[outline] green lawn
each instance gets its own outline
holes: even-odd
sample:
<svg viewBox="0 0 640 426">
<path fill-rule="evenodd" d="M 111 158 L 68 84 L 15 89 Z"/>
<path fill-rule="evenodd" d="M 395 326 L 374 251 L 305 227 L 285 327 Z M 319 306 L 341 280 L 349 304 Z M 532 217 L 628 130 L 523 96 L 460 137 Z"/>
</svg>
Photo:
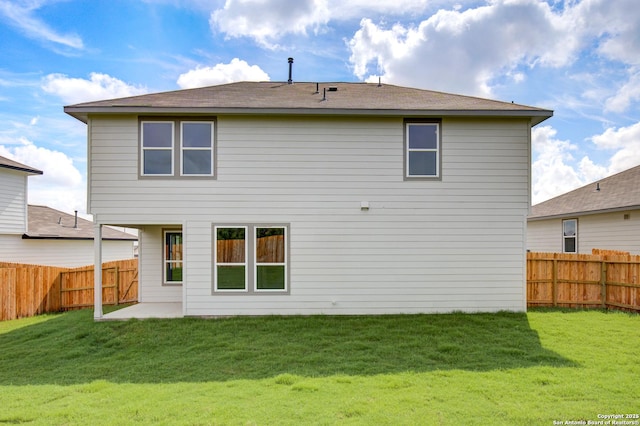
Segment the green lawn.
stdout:
<svg viewBox="0 0 640 426">
<path fill-rule="evenodd" d="M 89 310 L 12 321 L 0 322 L 0 424 L 70 425 L 74 424 L 295 425 L 305 424 L 428 425 L 553 425 L 555 421 L 599 421 L 598 415 L 640 413 L 640 315 L 594 311 L 535 311 L 522 313 L 337 317 L 333 316 L 155 320 L 95 323 Z"/>
</svg>

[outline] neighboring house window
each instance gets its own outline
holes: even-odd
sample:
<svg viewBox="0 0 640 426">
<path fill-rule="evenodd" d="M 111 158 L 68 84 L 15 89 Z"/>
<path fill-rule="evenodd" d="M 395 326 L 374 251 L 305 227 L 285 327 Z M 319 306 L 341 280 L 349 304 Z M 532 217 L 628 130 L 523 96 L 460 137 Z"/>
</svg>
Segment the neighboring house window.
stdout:
<svg viewBox="0 0 640 426">
<path fill-rule="evenodd" d="M 563 253 L 577 253 L 577 219 L 570 219 L 566 220 L 563 220 Z"/>
<path fill-rule="evenodd" d="M 153 120 L 149 119 L 140 121 L 140 164 L 140 175 L 144 177 L 215 177 L 215 163 L 214 159 L 215 145 L 215 130 L 214 121 L 192 120 Z"/>
<path fill-rule="evenodd" d="M 433 122 L 405 122 L 405 178 L 440 178 L 440 124 Z"/>
<path fill-rule="evenodd" d="M 276 293 L 288 292 L 288 227 L 284 225 L 230 225 L 228 226 L 214 226 L 214 264 L 213 271 L 215 292 Z"/>
<path fill-rule="evenodd" d="M 178 284 L 182 283 L 183 262 L 183 253 L 182 232 L 180 231 L 166 230 L 168 231 L 164 231 L 164 280 L 165 284 Z"/>
</svg>

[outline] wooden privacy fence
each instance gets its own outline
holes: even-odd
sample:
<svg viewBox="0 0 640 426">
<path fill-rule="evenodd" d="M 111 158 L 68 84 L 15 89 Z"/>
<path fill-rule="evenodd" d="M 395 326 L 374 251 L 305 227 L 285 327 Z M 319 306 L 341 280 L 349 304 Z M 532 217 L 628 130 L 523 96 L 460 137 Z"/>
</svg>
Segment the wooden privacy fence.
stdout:
<svg viewBox="0 0 640 426">
<path fill-rule="evenodd" d="M 0 263 L 0 320 L 16 319 L 45 313 L 93 306 L 94 300 L 94 265 L 76 268 L 67 268 L 9 263 Z M 103 304 L 108 305 L 138 301 L 138 270 L 137 259 L 103 263 Z"/>
<path fill-rule="evenodd" d="M 608 251 L 598 251 L 599 254 L 585 255 L 553 253 L 527 253 L 527 306 L 594 307 L 640 311 L 640 256 Z M 93 306 L 93 266 L 74 268 L 65 268 L 7 263 L 0 262 L 0 320 L 14 319 L 50 312 Z M 137 259 L 103 263 L 103 305 L 136 302 L 138 298 L 138 266 Z M 259 250 L 268 253 L 279 253 L 282 242 L 277 238 L 265 238 Z M 224 243 L 229 245 L 220 247 L 218 251 L 225 252 L 233 259 L 239 243 Z"/>
<path fill-rule="evenodd" d="M 640 312 L 640 256 L 619 252 L 600 250 L 594 250 L 594 254 L 528 253 L 527 260 L 527 306 L 556 306 L 578 308 L 590 307 L 613 308 Z"/>
<path fill-rule="evenodd" d="M 284 235 L 274 235 L 270 236 L 257 238 L 255 250 L 256 252 L 256 258 L 259 263 L 265 262 L 268 263 L 283 263 L 285 256 L 285 242 Z M 245 239 L 229 239 L 227 240 L 217 240 L 217 261 L 223 263 L 245 263 Z"/>
</svg>

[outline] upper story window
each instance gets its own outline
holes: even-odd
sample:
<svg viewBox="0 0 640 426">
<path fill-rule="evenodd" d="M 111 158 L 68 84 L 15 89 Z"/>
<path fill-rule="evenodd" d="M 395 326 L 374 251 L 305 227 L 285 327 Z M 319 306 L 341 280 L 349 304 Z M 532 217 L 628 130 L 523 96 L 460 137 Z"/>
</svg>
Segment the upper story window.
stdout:
<svg viewBox="0 0 640 426">
<path fill-rule="evenodd" d="M 405 121 L 405 178 L 411 179 L 414 178 L 440 178 L 440 124 L 435 122 L 415 122 Z"/>
<path fill-rule="evenodd" d="M 577 219 L 570 219 L 566 220 L 563 220 L 563 253 L 577 253 Z"/>
<path fill-rule="evenodd" d="M 173 155 L 174 143 L 174 122 L 143 122 L 141 126 L 142 162 L 142 174 L 148 176 L 169 176 L 173 175 L 174 167 Z"/>
<path fill-rule="evenodd" d="M 215 165 L 214 161 L 215 143 L 215 129 L 213 121 L 193 120 L 142 120 L 140 126 L 140 175 L 146 177 L 215 177 Z"/>
</svg>

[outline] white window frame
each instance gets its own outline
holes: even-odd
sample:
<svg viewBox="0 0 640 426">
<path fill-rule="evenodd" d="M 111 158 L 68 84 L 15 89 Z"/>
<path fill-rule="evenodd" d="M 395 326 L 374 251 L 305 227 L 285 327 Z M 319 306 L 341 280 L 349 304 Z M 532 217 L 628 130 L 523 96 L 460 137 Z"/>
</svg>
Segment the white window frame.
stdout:
<svg viewBox="0 0 640 426">
<path fill-rule="evenodd" d="M 578 253 L 578 219 L 574 218 L 575 219 L 566 219 L 562 220 L 562 253 Z M 565 235 L 565 223 L 574 221 L 575 225 L 575 233 L 573 236 L 569 235 L 569 236 Z M 575 250 L 572 252 L 566 251 L 566 240 L 570 238 L 575 240 L 574 246 Z"/>
<path fill-rule="evenodd" d="M 214 266 L 213 270 L 214 276 L 214 291 L 222 293 L 246 293 L 249 289 L 249 280 L 248 278 L 249 266 L 248 262 L 249 258 L 248 254 L 250 237 L 248 226 L 244 225 L 215 225 L 213 233 L 213 262 Z M 245 230 L 245 240 L 244 255 L 245 263 L 221 263 L 217 261 L 217 256 L 218 252 L 217 245 L 218 240 L 217 235 L 218 229 L 229 229 L 232 228 L 240 228 Z M 244 289 L 222 289 L 218 288 L 218 266 L 222 265 L 227 266 L 245 266 L 244 275 Z"/>
<path fill-rule="evenodd" d="M 216 143 L 217 123 L 216 117 L 209 116 L 200 118 L 191 116 L 189 117 L 165 117 L 144 116 L 139 117 L 138 168 L 139 166 L 138 178 L 145 179 L 217 179 L 216 155 L 217 147 Z M 209 125 L 211 129 L 211 139 L 209 147 L 184 147 L 183 136 L 183 123 L 205 123 Z M 146 124 L 155 124 L 153 123 L 167 124 L 171 124 L 171 147 L 145 147 L 144 142 L 144 128 Z M 190 150 L 194 150 L 209 151 L 211 169 L 209 173 L 200 174 L 192 173 L 184 173 L 184 153 Z M 171 169 L 170 173 L 145 173 L 144 161 L 146 152 L 155 151 L 170 151 L 171 155 Z"/>
<path fill-rule="evenodd" d="M 212 243 L 213 247 L 212 266 L 213 283 L 212 288 L 213 295 L 238 295 L 242 294 L 251 295 L 267 294 L 276 295 L 286 295 L 290 294 L 290 285 L 289 281 L 290 277 L 289 244 L 289 229 L 290 225 L 286 223 L 254 223 L 250 224 L 224 223 L 221 223 L 212 225 Z M 222 228 L 245 228 L 245 264 L 239 264 L 223 263 L 222 265 L 245 265 L 245 289 L 220 289 L 218 285 L 218 266 L 221 264 L 217 262 L 218 254 L 217 245 L 217 231 Z M 266 263 L 257 263 L 257 241 L 258 229 L 271 229 L 269 228 L 284 229 L 284 262 Z M 258 276 L 257 274 L 258 266 L 284 266 L 284 288 L 278 289 L 257 289 L 257 283 Z"/>
<path fill-rule="evenodd" d="M 184 120 L 186 121 L 179 121 L 180 131 L 180 175 L 189 177 L 193 176 L 210 177 L 215 175 L 214 165 L 214 152 L 215 130 L 215 123 L 211 121 Z M 210 145 L 208 148 L 204 147 L 185 147 L 183 142 L 184 128 L 184 124 L 207 124 L 210 126 L 211 134 Z M 184 172 L 184 151 L 204 151 L 209 150 L 209 156 L 211 168 L 210 173 L 203 174 L 187 173 Z"/>
<path fill-rule="evenodd" d="M 404 164 L 405 172 L 405 179 L 441 179 L 441 143 L 440 122 L 430 121 L 417 121 L 407 120 L 405 123 L 405 166 Z M 435 126 L 436 136 L 437 134 L 436 144 L 436 148 L 410 148 L 410 142 L 409 137 L 410 133 L 409 128 L 412 126 Z M 435 152 L 436 162 L 436 172 L 432 175 L 422 175 L 410 174 L 410 157 L 412 152 Z"/>
<path fill-rule="evenodd" d="M 167 278 L 167 268 L 168 264 L 173 263 L 182 263 L 182 272 L 184 275 L 184 237 L 181 229 L 164 229 L 163 232 L 163 285 L 182 285 L 183 281 L 169 281 Z M 182 246 L 181 258 L 177 260 L 173 259 L 168 259 L 166 250 L 167 238 L 167 234 L 180 234 L 183 247 Z"/>
<path fill-rule="evenodd" d="M 140 157 L 140 172 L 141 176 L 155 176 L 166 177 L 173 176 L 175 172 L 175 161 L 174 157 L 175 139 L 175 122 L 170 120 L 163 121 L 155 120 L 141 120 L 140 130 L 141 134 L 140 139 L 141 154 Z M 144 130 L 145 124 L 171 124 L 171 147 L 145 147 L 144 143 L 145 139 Z M 159 174 L 155 173 L 145 173 L 145 162 L 144 164 L 145 154 L 148 151 L 170 151 L 171 155 L 171 169 L 170 173 L 163 173 Z"/>
<path fill-rule="evenodd" d="M 280 293 L 288 291 L 288 255 L 287 257 L 288 249 L 288 240 L 287 227 L 282 225 L 276 225 L 264 226 L 256 225 L 252 227 L 254 245 L 253 246 L 253 291 L 261 293 L 263 292 L 268 293 L 272 293 L 276 292 Z M 283 229 L 284 241 L 284 252 L 283 254 L 284 262 L 262 263 L 258 264 L 258 251 L 257 249 L 258 229 Z M 258 266 L 284 266 L 284 287 L 281 289 L 258 289 Z"/>
</svg>

